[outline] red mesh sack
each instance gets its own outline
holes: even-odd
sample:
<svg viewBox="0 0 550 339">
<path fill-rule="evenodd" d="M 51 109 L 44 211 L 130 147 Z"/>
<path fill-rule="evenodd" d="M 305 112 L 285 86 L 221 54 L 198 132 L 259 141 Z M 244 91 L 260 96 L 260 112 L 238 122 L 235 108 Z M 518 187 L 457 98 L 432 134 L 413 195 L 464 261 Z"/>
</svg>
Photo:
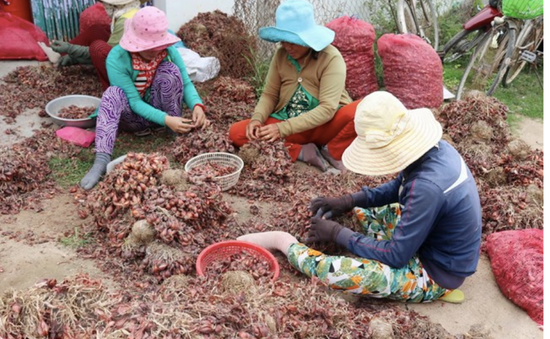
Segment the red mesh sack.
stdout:
<svg viewBox="0 0 550 339">
<path fill-rule="evenodd" d="M 39 61 L 44 61 L 48 60 L 47 56 L 36 42 L 43 42 L 49 45 L 48 39 L 45 33 L 39 27 L 28 21 L 11 14 L 0 11 L 0 60 L 31 59 L 35 59 Z"/>
<path fill-rule="evenodd" d="M 491 267 L 498 285 L 503 294 L 518 306 L 525 310 L 530 317 L 539 325 L 543 325 L 543 235 L 543 231 L 539 229 L 523 229 L 498 232 L 488 235 L 486 244 L 487 252 L 491 262 Z"/>
<path fill-rule="evenodd" d="M 430 108 L 437 108 L 443 103 L 443 68 L 439 57 L 433 47 L 416 35 L 410 34 L 385 34 L 378 39 L 378 53 L 382 61 L 385 89 L 394 95 L 409 109 L 425 107 Z"/>
<path fill-rule="evenodd" d="M 356 100 L 365 96 L 379 89 L 378 82 L 375 70 L 375 60 L 373 46 L 375 38 L 375 32 L 374 28 L 371 24 L 349 16 L 343 16 L 328 23 L 326 26 L 336 32 L 335 39 L 332 44 L 340 51 L 346 63 L 347 69 L 346 88 L 351 97 Z"/>
<path fill-rule="evenodd" d="M 110 27 L 111 23 L 111 19 L 107 14 L 102 3 L 98 2 L 82 11 L 79 18 L 79 29 L 80 33 L 85 31 L 94 25 L 102 25 Z"/>
</svg>

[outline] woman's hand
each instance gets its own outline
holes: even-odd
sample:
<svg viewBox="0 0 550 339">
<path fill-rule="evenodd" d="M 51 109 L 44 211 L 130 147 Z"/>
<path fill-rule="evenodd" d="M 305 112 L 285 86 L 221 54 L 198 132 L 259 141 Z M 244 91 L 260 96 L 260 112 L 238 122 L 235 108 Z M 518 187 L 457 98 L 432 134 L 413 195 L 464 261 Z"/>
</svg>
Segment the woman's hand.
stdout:
<svg viewBox="0 0 550 339">
<path fill-rule="evenodd" d="M 165 125 L 170 128 L 174 132 L 182 134 L 190 132 L 192 129 L 196 127 L 196 125 L 192 124 L 192 120 L 179 117 L 176 117 L 168 115 L 165 118 Z"/>
<path fill-rule="evenodd" d="M 71 44 L 67 42 L 63 41 L 56 40 L 52 40 L 50 44 L 51 49 L 56 52 L 59 53 L 67 53 Z"/>
<path fill-rule="evenodd" d="M 262 125 L 262 123 L 256 120 L 251 120 L 247 126 L 246 129 L 246 135 L 249 140 L 255 140 L 259 138 L 259 137 L 258 133 Z"/>
<path fill-rule="evenodd" d="M 281 137 L 277 124 L 271 124 L 269 125 L 263 126 L 259 128 L 259 130 L 257 134 L 259 138 L 266 141 L 273 142 L 277 140 Z"/>
<path fill-rule="evenodd" d="M 196 128 L 201 128 L 203 129 L 209 126 L 212 123 L 206 117 L 204 111 L 202 107 L 198 105 L 195 105 L 195 106 L 192 113 L 192 120 Z"/>
</svg>

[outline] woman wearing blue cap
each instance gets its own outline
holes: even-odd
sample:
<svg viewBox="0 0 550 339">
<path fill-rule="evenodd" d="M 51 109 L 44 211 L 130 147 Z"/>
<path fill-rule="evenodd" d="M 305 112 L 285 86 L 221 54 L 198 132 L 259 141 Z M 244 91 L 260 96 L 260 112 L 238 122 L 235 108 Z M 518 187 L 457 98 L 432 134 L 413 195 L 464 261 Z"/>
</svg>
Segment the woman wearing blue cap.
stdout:
<svg viewBox="0 0 550 339">
<path fill-rule="evenodd" d="M 281 42 L 273 58 L 267 76 L 264 90 L 251 118 L 234 124 L 230 127 L 229 136 L 233 143 L 239 147 L 251 140 L 261 139 L 272 142 L 283 138 L 293 161 L 300 160 L 326 171 L 330 164 L 340 170 L 345 170 L 340 161 L 344 150 L 356 137 L 353 121 L 357 102 L 353 102 L 345 89 L 346 71 L 345 61 L 339 51 L 331 44 L 335 36 L 334 31 L 315 23 L 312 4 L 304 0 L 287 0 L 280 5 L 276 12 L 276 26 L 261 28 L 259 34 L 262 39 L 272 42 Z"/>
</svg>

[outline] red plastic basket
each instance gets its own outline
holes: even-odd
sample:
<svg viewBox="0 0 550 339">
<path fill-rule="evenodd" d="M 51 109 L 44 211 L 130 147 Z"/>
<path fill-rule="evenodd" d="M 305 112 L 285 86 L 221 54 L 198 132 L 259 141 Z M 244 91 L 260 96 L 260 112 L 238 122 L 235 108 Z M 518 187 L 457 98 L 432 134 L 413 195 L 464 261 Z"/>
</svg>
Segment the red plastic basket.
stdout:
<svg viewBox="0 0 550 339">
<path fill-rule="evenodd" d="M 257 258 L 262 258 L 270 263 L 270 269 L 273 274 L 272 281 L 276 280 L 279 275 L 279 265 L 276 259 L 271 252 L 255 244 L 249 242 L 234 240 L 229 240 L 216 243 L 213 244 L 204 249 L 199 255 L 196 262 L 196 271 L 199 276 L 205 276 L 205 271 L 209 264 L 217 260 L 225 258 L 238 253 L 244 252 Z"/>
</svg>

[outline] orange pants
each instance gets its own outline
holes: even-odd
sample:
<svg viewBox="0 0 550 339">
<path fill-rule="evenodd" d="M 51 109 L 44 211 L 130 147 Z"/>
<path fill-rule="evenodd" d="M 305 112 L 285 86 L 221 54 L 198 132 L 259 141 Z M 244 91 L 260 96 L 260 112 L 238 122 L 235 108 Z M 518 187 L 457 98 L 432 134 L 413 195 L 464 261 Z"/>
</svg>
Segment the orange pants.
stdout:
<svg viewBox="0 0 550 339">
<path fill-rule="evenodd" d="M 339 109 L 336 113 L 332 120 L 322 125 L 303 132 L 290 135 L 285 138 L 285 144 L 293 161 L 296 161 L 300 153 L 303 144 L 314 143 L 319 146 L 327 145 L 329 153 L 336 160 L 340 160 L 344 151 L 356 137 L 354 122 L 356 108 L 360 100 L 357 100 Z M 250 140 L 246 137 L 246 128 L 251 119 L 247 119 L 230 125 L 229 136 L 230 140 L 239 148 Z M 281 120 L 270 117 L 265 121 L 264 125 L 279 123 Z"/>
</svg>

